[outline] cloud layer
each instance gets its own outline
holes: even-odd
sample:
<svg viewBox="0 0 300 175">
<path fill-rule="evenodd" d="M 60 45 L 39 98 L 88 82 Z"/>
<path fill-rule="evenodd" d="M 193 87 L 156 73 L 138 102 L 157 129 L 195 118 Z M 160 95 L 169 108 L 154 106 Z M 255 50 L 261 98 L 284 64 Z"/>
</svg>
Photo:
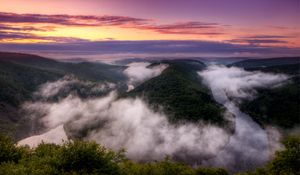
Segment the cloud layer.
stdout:
<svg viewBox="0 0 300 175">
<path fill-rule="evenodd" d="M 82 138 L 88 140 L 94 140 L 101 144 L 114 150 L 125 148 L 127 156 L 132 159 L 143 162 L 162 159 L 167 155 L 174 159 L 194 165 L 201 165 L 223 167 L 233 172 L 238 171 L 248 170 L 264 164 L 281 145 L 278 143 L 280 135 L 275 128 L 270 128 L 265 131 L 248 116 L 240 111 L 238 107 L 239 102 L 244 99 L 254 98 L 257 88 L 271 88 L 288 79 L 286 75 L 257 72 L 249 72 L 239 68 L 213 65 L 199 73 L 203 80 L 211 89 L 214 97 L 217 101 L 225 106 L 228 112 L 235 115 L 235 131 L 233 135 L 225 129 L 212 125 L 205 125 L 201 123 L 181 123 L 175 124 L 169 123 L 168 118 L 163 112 L 153 111 L 149 105 L 139 98 L 119 98 L 116 92 L 112 91 L 106 96 L 83 99 L 72 93 L 56 101 L 39 100 L 22 105 L 26 115 L 38 121 L 44 127 L 43 134 L 27 138 L 19 142 L 20 145 L 27 144 L 34 146 L 40 142 L 43 138 L 48 142 L 60 143 L 61 139 L 72 138 Z M 68 84 L 78 80 L 61 80 L 43 85 L 44 90 L 40 89 L 37 93 L 46 99 L 68 88 Z M 142 66 L 142 68 L 130 70 L 131 74 L 144 71 L 146 63 L 141 63 L 134 66 Z M 143 76 L 136 78 L 139 82 L 154 73 L 147 73 Z M 111 89 L 105 85 L 104 89 Z M 53 132 L 57 137 L 53 138 Z"/>
<path fill-rule="evenodd" d="M 180 22 L 167 24 L 160 24 L 154 23 L 154 21 L 149 19 L 137 18 L 125 16 L 101 15 L 103 16 L 87 15 L 56 15 L 34 14 L 22 14 L 12 13 L 0 12 L 0 22 L 5 23 L 17 23 L 40 24 L 47 24 L 69 26 L 78 26 L 83 27 L 98 26 L 118 26 L 126 28 L 132 28 L 144 30 L 150 30 L 158 33 L 169 34 L 181 34 L 185 35 L 189 34 L 204 35 L 216 35 L 223 34 L 218 30 L 227 26 L 216 23 L 193 21 Z M 11 30 L 19 29 L 15 28 L 5 28 Z M 36 30 L 36 27 L 31 29 Z"/>
<path fill-rule="evenodd" d="M 199 73 L 204 79 L 205 83 L 211 88 L 214 93 L 214 96 L 218 102 L 223 103 L 227 102 L 228 98 L 243 99 L 250 99 L 255 97 L 257 87 L 258 88 L 271 88 L 275 85 L 277 85 L 283 81 L 287 80 L 289 78 L 283 74 L 273 74 L 256 71 L 253 72 L 247 71 L 241 68 L 233 67 L 228 68 L 228 67 L 220 65 L 213 65 L 207 68 L 209 69 Z"/>
<path fill-rule="evenodd" d="M 167 117 L 162 113 L 152 111 L 147 104 L 140 99 L 118 99 L 116 92 L 111 92 L 108 96 L 93 99 L 83 100 L 75 96 L 70 96 L 56 103 L 42 102 L 28 103 L 23 106 L 32 117 L 36 118 L 50 131 L 45 134 L 28 138 L 19 142 L 19 144 L 28 144 L 34 147 L 44 136 L 47 141 L 51 138 L 48 133 L 52 133 L 58 131 L 55 128 L 65 125 L 66 131 L 69 136 L 75 135 L 84 132 L 88 129 L 88 133 L 83 139 L 94 140 L 107 147 L 117 150 L 125 148 L 128 157 L 134 160 L 141 161 L 160 160 L 164 158 L 168 155 L 177 160 L 192 164 L 199 164 L 204 160 L 215 155 L 218 151 L 226 145 L 229 135 L 224 129 L 211 125 L 207 125 L 188 123 L 174 125 L 169 123 Z M 58 134 L 54 141 L 65 139 L 64 134 Z"/>
<path fill-rule="evenodd" d="M 112 16 L 106 15 L 102 16 L 74 15 L 55 15 L 33 14 L 22 14 L 12 13 L 0 12 L 0 22 L 5 23 L 41 23 L 72 26 L 103 26 L 118 25 L 137 24 L 141 24 L 148 21 L 147 19 L 143 19 L 123 16 Z"/>
<path fill-rule="evenodd" d="M 245 36 L 229 40 L 227 41 L 231 43 L 248 44 L 253 45 L 270 44 L 281 44 L 288 43 L 287 39 L 295 37 L 297 37 L 297 34 L 293 34 L 295 35 L 282 36 L 284 35 L 261 35 Z"/>
<path fill-rule="evenodd" d="M 161 74 L 162 71 L 168 67 L 168 65 L 166 64 L 161 64 L 155 65 L 150 67 L 151 63 L 147 62 L 135 62 L 126 65 L 129 67 L 124 70 L 124 73 L 129 79 L 127 83 L 128 89 L 128 91 L 133 90 L 136 85 L 141 83 L 147 80 L 157 76 Z"/>
<path fill-rule="evenodd" d="M 204 83 L 209 86 L 215 99 L 226 107 L 229 112 L 235 115 L 235 134 L 231 137 L 229 142 L 226 146 L 215 158 L 208 161 L 208 164 L 211 164 L 228 168 L 232 171 L 243 171 L 255 168 L 262 165 L 267 162 L 276 149 L 280 148 L 278 141 L 278 134 L 275 128 L 267 132 L 251 119 L 251 117 L 241 112 L 238 106 L 241 101 L 245 99 L 251 99 L 255 98 L 257 88 L 274 88 L 289 78 L 285 75 L 281 74 L 274 74 L 258 72 L 249 72 L 240 68 L 212 65 L 198 74 L 203 78 Z"/>
<path fill-rule="evenodd" d="M 295 45 L 296 40 L 291 42 L 291 39 L 298 37 L 298 33 L 292 32 L 281 35 L 265 35 L 261 34 L 250 36 L 243 34 L 236 34 L 232 36 L 236 32 L 231 25 L 219 23 L 220 22 L 190 21 L 176 21 L 169 23 L 163 23 L 157 20 L 144 18 L 138 18 L 126 16 L 104 15 L 78 15 L 56 14 L 52 15 L 42 14 L 24 14 L 0 12 L 0 31 L 1 35 L 0 40 L 7 41 L 23 40 L 24 39 L 39 40 L 45 42 L 49 42 L 53 43 L 58 42 L 68 42 L 91 41 L 80 37 L 80 35 L 66 37 L 58 36 L 50 36 L 46 33 L 49 31 L 54 31 L 69 27 L 117 27 L 123 29 L 143 30 L 147 32 L 153 32 L 159 34 L 174 35 L 181 35 L 181 37 L 189 36 L 195 36 L 195 40 L 200 37 L 208 39 L 214 37 L 220 41 L 221 41 L 233 44 L 259 45 L 268 46 L 276 44 L 285 45 Z M 111 35 L 106 38 L 101 38 L 104 40 L 113 38 Z M 41 32 L 44 32 L 48 35 L 41 35 Z M 224 41 L 222 38 L 230 38 Z M 268 27 L 270 28 L 274 30 L 274 27 Z"/>
<path fill-rule="evenodd" d="M 18 145 L 29 145 L 32 147 L 37 147 L 40 143 L 44 142 L 45 143 L 49 143 L 60 144 L 64 142 L 62 141 L 67 141 L 68 139 L 68 138 L 64 130 L 63 125 L 60 125 L 56 127 L 52 129 L 51 129 L 45 133 L 41 134 L 42 135 L 37 135 L 30 137 L 24 139 L 18 142 Z"/>
<path fill-rule="evenodd" d="M 254 57 L 259 56 L 298 56 L 300 50 L 299 48 L 277 47 L 271 47 L 251 45 L 241 45 L 222 42 L 203 41 L 199 40 L 197 41 L 162 40 L 158 41 L 98 41 L 88 42 L 84 41 L 64 43 L 25 43 L 27 44 L 19 43 L 0 43 L 0 50 L 7 51 L 14 51 L 44 54 L 48 55 L 70 57 L 79 56 L 84 57 L 93 56 L 101 59 L 103 57 L 107 59 L 113 57 L 115 53 L 120 59 L 120 56 L 128 54 L 134 56 L 135 54 L 144 57 L 149 57 L 157 55 L 163 55 L 175 57 L 182 56 L 180 57 L 197 56 L 217 56 L 221 57 L 232 56 L 236 57 L 239 56 L 250 56 Z"/>
<path fill-rule="evenodd" d="M 216 22 L 194 21 L 183 21 L 168 23 L 162 23 L 156 20 L 123 16 L 104 15 L 100 16 L 92 15 L 73 15 L 59 14 L 55 15 L 37 14 L 23 14 L 0 12 L 0 40 L 3 41 L 0 45 L 0 50 L 11 51 L 62 54 L 69 56 L 80 55 L 115 54 L 154 54 L 194 54 L 211 55 L 216 56 L 230 54 L 230 56 L 255 56 L 274 55 L 278 56 L 293 55 L 299 55 L 299 47 L 289 47 L 290 44 L 295 45 L 291 40 L 298 37 L 298 34 L 294 32 L 282 35 L 255 35 L 249 36 L 242 35 L 231 36 L 234 31 L 229 31 L 231 26 Z M 114 39 L 112 35 L 97 41 L 84 38 L 79 35 L 74 35 L 66 37 L 60 36 L 55 36 L 55 31 L 70 27 L 104 27 L 115 27 L 127 30 L 144 30 L 140 32 L 150 32 L 149 35 L 153 35 L 153 32 L 159 34 L 165 34 L 171 36 L 182 35 L 178 41 L 176 37 L 170 41 L 165 40 L 155 41 L 133 41 L 137 38 L 132 38 L 132 41 L 106 41 Z M 220 41 L 213 41 L 199 40 L 199 38 L 210 38 L 213 36 Z M 195 35 L 195 40 L 184 41 L 182 38 L 188 38 Z M 20 43 L 11 43 L 18 40 L 24 42 Z M 223 40 L 226 35 L 230 39 Z M 46 34 L 51 31 L 54 35 Z M 35 43 L 29 42 L 34 40 Z"/>
<path fill-rule="evenodd" d="M 88 97 L 100 96 L 107 93 L 112 90 L 116 89 L 117 85 L 115 83 L 107 82 L 99 83 L 87 81 L 82 81 L 70 75 L 68 75 L 56 81 L 52 82 L 48 82 L 44 84 L 42 84 L 34 94 L 34 97 L 40 99 L 48 100 L 52 98 L 63 98 L 71 94 L 76 95 L 87 98 Z"/>
</svg>

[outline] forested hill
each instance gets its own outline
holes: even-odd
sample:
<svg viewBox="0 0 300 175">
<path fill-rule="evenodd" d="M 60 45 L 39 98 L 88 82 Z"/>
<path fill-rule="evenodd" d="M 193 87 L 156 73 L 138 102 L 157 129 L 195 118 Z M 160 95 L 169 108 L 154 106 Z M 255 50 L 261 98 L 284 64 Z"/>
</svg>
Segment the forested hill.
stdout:
<svg viewBox="0 0 300 175">
<path fill-rule="evenodd" d="M 6 53 L 2 52 L 0 55 L 0 124 L 0 133 L 13 133 L 22 116 L 19 112 L 18 107 L 25 101 L 30 99 L 33 92 L 42 84 L 60 79 L 66 75 L 72 75 L 79 79 L 86 81 L 102 82 L 105 81 L 118 83 L 118 82 L 127 80 L 126 79 L 125 75 L 121 72 L 126 68 L 122 66 L 117 66 L 99 63 L 90 63 L 86 62 L 80 63 L 63 63 L 50 59 L 34 55 L 15 53 Z"/>
<path fill-rule="evenodd" d="M 86 80 L 97 81 L 106 81 L 117 82 L 126 78 L 121 72 L 127 67 L 122 66 L 110 65 L 102 63 L 95 63 L 87 62 L 73 63 L 59 62 L 55 60 L 34 55 L 18 53 L 10 53 L 0 52 L 0 61 L 4 62 L 8 62 L 21 65 L 23 66 L 27 66 L 45 71 L 50 71 L 50 72 L 63 75 L 68 74 L 73 74 L 78 77 Z"/>
<path fill-rule="evenodd" d="M 283 85 L 276 88 L 270 89 L 259 89 L 258 91 L 257 98 L 252 100 L 246 101 L 241 105 L 241 109 L 255 119 L 255 120 L 263 125 L 266 124 L 272 124 L 286 129 L 290 129 L 299 125 L 300 123 L 300 66 L 299 59 L 294 58 L 289 61 L 282 61 L 282 65 L 276 65 L 278 61 L 277 59 L 269 60 L 268 64 L 273 66 L 262 66 L 264 62 L 258 61 L 258 63 L 252 63 L 257 67 L 248 67 L 248 71 L 259 71 L 271 73 L 282 73 L 286 74 L 290 77 L 288 81 L 284 82 Z M 274 64 L 270 62 L 275 62 Z M 291 63 L 294 62 L 294 64 Z"/>
<path fill-rule="evenodd" d="M 197 72 L 207 67 L 202 62 L 193 60 L 170 60 L 161 62 L 169 65 L 169 67 L 163 71 L 160 75 L 149 80 L 136 87 L 134 90 L 130 91 L 127 95 L 144 97 L 150 104 L 157 108 L 162 105 L 165 111 L 171 116 L 171 120 L 175 121 L 179 120 L 202 121 L 210 122 L 211 123 L 224 124 L 224 120 L 222 116 L 223 110 L 221 106 L 215 102 L 208 88 L 202 84 L 201 80 L 197 73 Z M 152 64 L 158 64 L 157 62 Z"/>
<path fill-rule="evenodd" d="M 300 57 L 279 57 L 277 58 L 271 58 L 253 59 L 249 59 L 233 63 L 228 66 L 230 66 L 241 67 L 246 69 L 262 67 L 277 66 L 282 65 L 299 64 L 300 62 Z"/>
<path fill-rule="evenodd" d="M 126 68 L 122 66 L 117 66 L 100 63 L 91 63 L 87 62 L 79 63 L 64 63 L 60 62 L 50 59 L 34 55 L 14 53 L 0 53 L 0 84 L 1 82 L 0 100 L 15 106 L 24 100 L 28 99 L 31 93 L 40 85 L 48 81 L 53 81 L 63 77 L 63 76 L 72 74 L 79 79 L 91 81 L 104 82 L 102 81 L 114 82 L 116 83 L 121 81 L 125 81 L 126 79 L 125 75 L 121 72 Z"/>
</svg>

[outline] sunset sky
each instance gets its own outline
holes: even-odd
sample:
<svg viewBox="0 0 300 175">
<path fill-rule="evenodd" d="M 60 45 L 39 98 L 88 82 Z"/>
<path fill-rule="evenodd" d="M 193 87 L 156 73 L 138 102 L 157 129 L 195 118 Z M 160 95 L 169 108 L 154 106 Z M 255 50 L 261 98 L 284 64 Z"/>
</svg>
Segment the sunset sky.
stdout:
<svg viewBox="0 0 300 175">
<path fill-rule="evenodd" d="M 300 47 L 300 0 L 0 0 L 0 51 L 17 51 L 62 57 L 103 56 L 108 57 L 112 54 L 117 55 L 178 55 L 201 56 L 255 56 L 260 57 L 290 55 L 299 55 Z"/>
</svg>

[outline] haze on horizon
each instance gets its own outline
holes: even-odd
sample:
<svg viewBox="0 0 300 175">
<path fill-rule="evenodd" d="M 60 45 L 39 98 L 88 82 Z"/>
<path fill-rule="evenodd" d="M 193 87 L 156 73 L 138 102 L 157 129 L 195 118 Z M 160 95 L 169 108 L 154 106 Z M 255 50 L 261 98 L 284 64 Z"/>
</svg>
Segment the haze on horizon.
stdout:
<svg viewBox="0 0 300 175">
<path fill-rule="evenodd" d="M 75 0 L 56 1 L 50 0 L 39 1 L 35 0 L 0 0 L 0 51 L 20 52 L 31 53 L 58 58 L 72 58 L 76 57 L 109 59 L 119 57 L 125 57 L 170 56 L 174 57 L 187 56 L 222 57 L 258 57 L 291 56 L 299 55 L 300 49 L 299 26 L 300 0 L 255 0 L 249 1 L 229 0 L 225 1 L 211 0 L 190 0 L 186 1 L 178 0 L 171 1 L 123 0 L 102 1 L 92 0 L 83 1 Z"/>
</svg>

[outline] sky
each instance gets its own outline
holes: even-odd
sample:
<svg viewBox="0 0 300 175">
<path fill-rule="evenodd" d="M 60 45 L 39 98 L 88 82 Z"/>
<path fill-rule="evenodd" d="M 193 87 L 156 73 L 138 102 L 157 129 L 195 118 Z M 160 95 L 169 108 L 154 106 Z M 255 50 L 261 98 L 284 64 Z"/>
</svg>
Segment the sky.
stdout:
<svg viewBox="0 0 300 175">
<path fill-rule="evenodd" d="M 14 51 L 47 55 L 60 58 L 67 57 L 97 57 L 105 58 L 123 56 L 127 57 L 136 56 L 195 56 L 218 57 L 226 56 L 247 57 L 290 56 L 299 55 L 300 51 L 300 0 L 0 0 L 0 51 Z"/>
</svg>

